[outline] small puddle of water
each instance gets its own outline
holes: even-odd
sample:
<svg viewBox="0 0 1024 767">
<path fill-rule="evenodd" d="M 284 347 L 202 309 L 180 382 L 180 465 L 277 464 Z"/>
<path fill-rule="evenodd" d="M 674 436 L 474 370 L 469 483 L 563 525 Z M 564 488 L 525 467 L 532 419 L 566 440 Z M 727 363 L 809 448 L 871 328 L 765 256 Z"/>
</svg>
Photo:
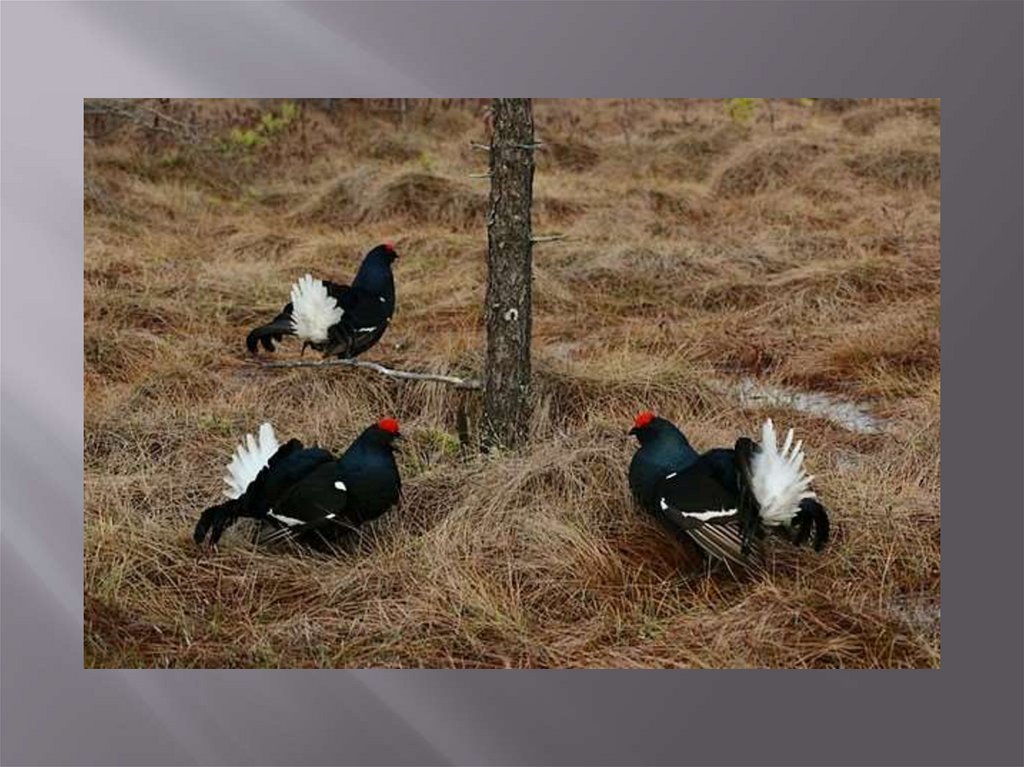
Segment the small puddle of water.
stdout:
<svg viewBox="0 0 1024 767">
<path fill-rule="evenodd" d="M 885 421 L 874 416 L 865 404 L 842 400 L 831 395 L 819 392 L 803 392 L 760 383 L 746 377 L 733 387 L 743 406 L 755 406 L 784 407 L 800 412 L 827 419 L 848 430 L 859 433 L 875 434 L 884 431 L 887 425 Z"/>
</svg>

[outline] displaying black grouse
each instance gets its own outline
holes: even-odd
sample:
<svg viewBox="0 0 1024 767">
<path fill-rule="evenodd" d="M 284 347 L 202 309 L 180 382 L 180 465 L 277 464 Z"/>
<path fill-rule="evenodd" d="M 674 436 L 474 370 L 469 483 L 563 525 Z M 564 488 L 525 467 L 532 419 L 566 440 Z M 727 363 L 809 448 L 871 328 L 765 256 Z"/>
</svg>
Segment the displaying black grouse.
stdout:
<svg viewBox="0 0 1024 767">
<path fill-rule="evenodd" d="M 394 441 L 401 438 L 397 421 L 386 418 L 364 430 L 339 459 L 323 448 L 306 448 L 296 438 L 280 446 L 271 425 L 264 422 L 255 438 L 250 434 L 237 449 L 224 478 L 230 489 L 224 492 L 229 501 L 204 510 L 196 526 L 193 537 L 200 544 L 209 536 L 210 544 L 215 546 L 225 529 L 241 517 L 257 519 L 277 529 L 270 538 L 286 537 L 305 542 L 328 542 L 337 540 L 363 523 L 378 517 L 399 501 L 401 485 L 394 453 Z"/>
<path fill-rule="evenodd" d="M 398 256 L 392 244 L 388 243 L 373 248 L 365 257 L 351 286 L 315 279 L 309 273 L 295 283 L 291 291 L 291 301 L 270 323 L 250 331 L 246 341 L 249 351 L 255 354 L 261 343 L 267 351 L 274 351 L 274 342 L 280 342 L 284 335 L 297 335 L 303 342 L 303 350 L 308 346 L 327 356 L 353 358 L 374 346 L 383 336 L 394 312 L 396 301 L 392 264 Z"/>
<path fill-rule="evenodd" d="M 738 439 L 733 449 L 714 449 L 699 455 L 676 425 L 647 411 L 639 414 L 630 433 L 641 443 L 629 466 L 629 485 L 640 505 L 673 532 L 691 537 L 709 556 L 743 567 L 757 569 L 763 566 L 763 540 L 766 530 L 782 534 L 799 547 L 814 531 L 813 547 L 820 551 L 829 537 L 829 517 L 810 488 L 812 478 L 803 469 L 802 441 L 794 444 L 791 429 L 779 451 L 774 425 L 770 419 L 764 423 L 760 445 L 745 437 Z"/>
</svg>

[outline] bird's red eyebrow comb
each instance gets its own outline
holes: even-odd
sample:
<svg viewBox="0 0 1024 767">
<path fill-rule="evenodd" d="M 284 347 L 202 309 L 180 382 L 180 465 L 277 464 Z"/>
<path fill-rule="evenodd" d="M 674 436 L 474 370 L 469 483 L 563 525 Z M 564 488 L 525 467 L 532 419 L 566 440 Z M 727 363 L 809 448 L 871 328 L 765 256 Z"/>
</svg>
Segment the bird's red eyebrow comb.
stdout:
<svg viewBox="0 0 1024 767">
<path fill-rule="evenodd" d="M 655 417 L 652 411 L 642 411 L 635 417 L 634 426 L 637 428 L 642 428 L 651 423 Z"/>
<path fill-rule="evenodd" d="M 398 421 L 392 418 L 383 418 L 378 424 L 379 428 L 392 434 L 399 434 L 399 425 Z"/>
</svg>

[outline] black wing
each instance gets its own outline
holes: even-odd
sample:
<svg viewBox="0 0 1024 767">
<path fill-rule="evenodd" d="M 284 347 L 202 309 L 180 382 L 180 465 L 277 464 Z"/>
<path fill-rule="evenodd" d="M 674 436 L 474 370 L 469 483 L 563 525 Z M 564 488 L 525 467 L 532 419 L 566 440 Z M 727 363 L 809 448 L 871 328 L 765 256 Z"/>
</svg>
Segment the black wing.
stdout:
<svg viewBox="0 0 1024 767">
<path fill-rule="evenodd" d="M 264 519 L 273 502 L 291 486 L 324 462 L 333 462 L 333 457 L 329 452 L 319 449 L 305 449 L 299 440 L 294 439 L 281 446 L 264 467 L 250 483 L 243 495 L 206 509 L 202 513 L 193 532 L 193 539 L 201 544 L 209 533 L 211 544 L 216 545 L 225 529 L 241 517 Z"/>
<path fill-rule="evenodd" d="M 351 289 L 349 285 L 345 284 L 337 283 L 330 281 L 322 281 L 329 295 L 337 301 L 339 306 L 343 306 L 343 299 L 346 293 Z"/>
<path fill-rule="evenodd" d="M 354 357 L 375 345 L 380 339 L 388 327 L 393 309 L 392 305 L 380 296 L 356 287 L 338 286 L 331 284 L 328 288 L 329 293 L 336 298 L 344 313 L 340 321 L 330 328 L 328 341 L 323 347 L 324 354 L 349 358 Z M 336 292 L 331 288 L 343 288 Z"/>
<path fill-rule="evenodd" d="M 292 439 L 278 450 L 265 467 L 250 485 L 246 492 L 253 515 L 261 517 L 267 515 L 268 511 L 297 484 L 325 464 L 333 465 L 334 457 L 330 452 L 321 448 L 304 448 L 300 440 Z"/>
<path fill-rule="evenodd" d="M 344 513 L 347 507 L 349 496 L 347 485 L 337 477 L 337 464 L 333 461 L 322 463 L 288 488 L 275 502 L 266 515 L 290 534 L 298 536 L 329 526 L 351 527 Z"/>
<path fill-rule="evenodd" d="M 748 553 L 744 553 L 744 539 L 740 516 L 741 498 L 735 487 L 722 480 L 720 467 L 703 457 L 686 470 L 667 475 L 660 485 L 657 495 L 658 512 L 665 524 L 688 535 L 709 555 L 744 568 L 760 569 L 763 565 L 763 555 L 759 540 L 750 541 Z"/>
</svg>

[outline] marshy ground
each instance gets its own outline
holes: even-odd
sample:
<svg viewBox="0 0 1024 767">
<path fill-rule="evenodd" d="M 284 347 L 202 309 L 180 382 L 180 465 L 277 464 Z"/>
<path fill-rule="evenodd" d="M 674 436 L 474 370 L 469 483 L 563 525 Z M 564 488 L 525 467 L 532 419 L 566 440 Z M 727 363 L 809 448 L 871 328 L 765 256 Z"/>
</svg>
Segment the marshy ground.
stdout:
<svg viewBox="0 0 1024 767">
<path fill-rule="evenodd" d="M 434 383 L 402 382 L 348 368 L 260 370 L 244 350 L 245 333 L 278 312 L 294 279 L 307 272 L 347 282 L 367 249 L 388 239 L 397 245 L 398 310 L 389 332 L 365 358 L 396 368 L 479 376 L 482 370 L 487 180 L 469 177 L 486 171 L 486 119 L 478 103 L 413 103 L 405 115 L 354 102 L 326 111 L 316 103 L 122 102 L 124 113 L 88 118 L 85 154 L 85 662 L 94 667 L 361 666 L 503 667 L 938 667 L 940 656 L 939 104 L 929 100 L 627 101 L 536 101 L 535 235 L 567 235 L 535 247 L 534 346 L 536 405 L 528 447 L 516 454 L 484 456 L 458 442 L 459 412 L 477 422 L 479 395 Z M 835 538 L 824 554 L 778 547 L 769 577 L 743 582 L 706 570 L 695 552 L 673 541 L 631 505 L 626 482 L 632 417 L 646 407 L 680 424 L 698 449 L 730 445 L 770 416 L 803 437 L 819 494 L 832 512 Z M 220 497 L 224 467 L 238 439 L 270 419 L 279 433 L 338 450 L 384 414 L 402 421 L 405 502 L 337 556 L 255 545 L 240 524 L 226 535 L 216 556 L 200 552 L 189 537 L 197 514 Z M 286 343 L 275 358 L 297 358 L 298 343 Z"/>
</svg>

